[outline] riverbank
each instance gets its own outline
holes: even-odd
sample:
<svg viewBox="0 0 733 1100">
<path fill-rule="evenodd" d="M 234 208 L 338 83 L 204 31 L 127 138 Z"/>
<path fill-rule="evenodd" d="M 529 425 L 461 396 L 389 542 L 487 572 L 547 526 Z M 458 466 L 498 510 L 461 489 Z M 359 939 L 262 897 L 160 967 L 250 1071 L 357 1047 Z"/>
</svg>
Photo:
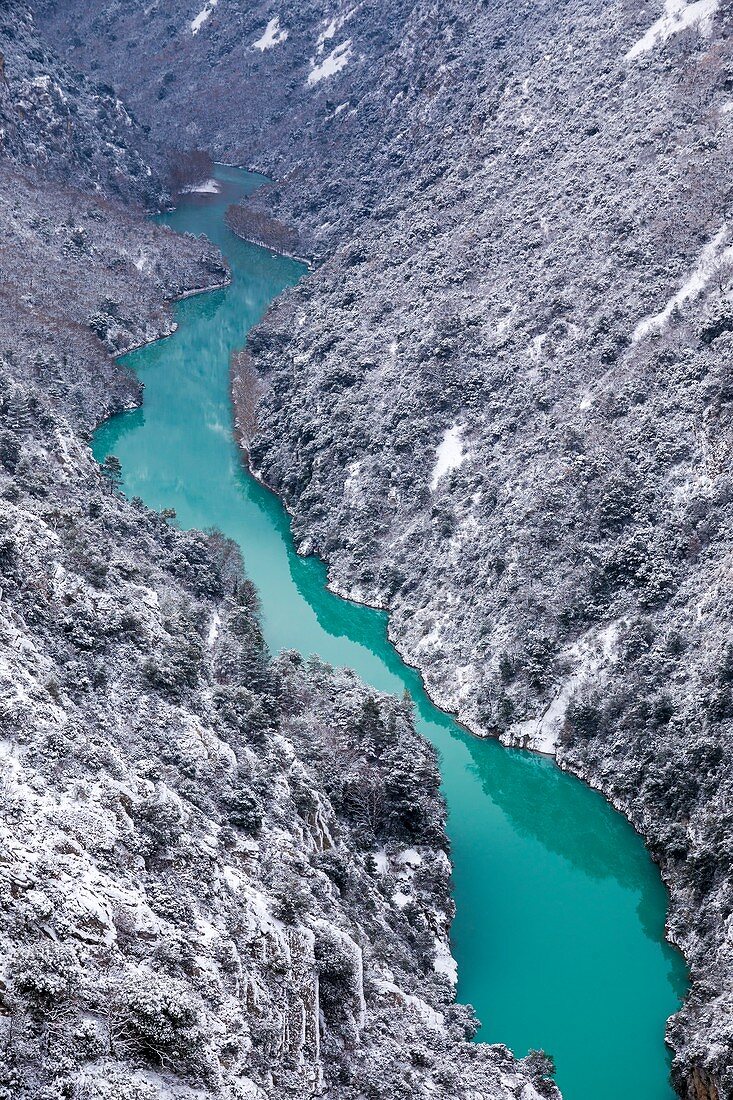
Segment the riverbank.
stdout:
<svg viewBox="0 0 733 1100">
<path fill-rule="evenodd" d="M 547 761 L 469 737 L 429 703 L 417 675 L 407 670 L 386 638 L 386 616 L 336 599 L 325 590 L 325 569 L 315 558 L 299 558 L 291 541 L 289 523 L 277 500 L 248 476 L 230 433 L 229 350 L 243 346 L 242 317 L 253 315 L 252 284 L 245 282 L 178 306 L 179 330 L 164 346 L 147 348 L 135 363 L 146 384 L 146 414 L 133 431 L 111 422 L 98 445 L 122 458 L 126 490 L 148 498 L 155 508 L 174 507 L 183 527 L 219 526 L 243 547 L 247 570 L 261 596 L 265 637 L 273 651 L 297 649 L 337 665 L 348 664 L 376 690 L 401 695 L 406 688 L 415 700 L 417 728 L 439 748 L 454 862 L 456 913 L 452 946 L 459 964 L 459 998 L 475 1003 L 485 1024 L 482 1037 L 523 1050 L 541 1045 L 555 1054 L 564 1095 L 612 1095 L 618 1042 L 624 1045 L 642 1096 L 670 1096 L 663 1037 L 665 1017 L 678 1003 L 671 981 L 680 963 L 663 943 L 665 892 L 635 833 L 597 796 Z M 288 263 L 243 244 L 212 221 L 206 229 L 235 266 Z M 212 207 L 190 207 L 183 225 L 201 227 Z M 584 1005 L 588 988 L 605 990 L 591 1017 Z M 613 953 L 598 955 L 602 943 L 613 944 Z M 263 314 L 270 300 L 261 299 L 258 308 Z M 155 468 L 154 482 L 142 474 Z M 637 1006 L 629 1019 L 629 999 Z M 634 961 L 619 968 L 618 958 Z"/>
<path fill-rule="evenodd" d="M 263 874 L 255 886 L 277 929 L 272 954 L 257 964 L 257 982 L 270 993 L 279 953 L 288 943 L 295 958 L 284 982 L 288 1005 L 306 1014 L 306 1045 L 285 1044 L 275 1054 L 275 1082 L 267 1087 L 259 1070 L 260 1047 L 256 1043 L 250 1060 L 262 1094 L 280 1096 L 284 1081 L 296 1096 L 309 1095 L 322 1074 L 339 1096 L 337 1074 L 374 1083 L 376 1072 L 389 1090 L 392 1072 L 404 1073 L 405 1045 L 421 1053 L 410 1078 L 412 1091 L 432 1088 L 433 1072 L 452 1077 L 451 1095 L 466 1096 L 477 1089 L 494 1100 L 515 1100 L 531 1087 L 537 1095 L 557 1096 L 541 1058 L 519 1063 L 503 1048 L 468 1045 L 472 1014 L 453 1004 L 448 933 L 452 908 L 437 772 L 431 750 L 412 730 L 410 710 L 400 698 L 384 699 L 363 687 L 352 673 L 337 672 L 312 657 L 306 662 L 289 647 L 272 644 L 272 616 L 301 620 L 303 612 L 285 600 L 287 557 L 278 526 L 268 527 L 255 500 L 247 501 L 231 425 L 228 385 L 229 347 L 268 306 L 271 296 L 302 274 L 298 266 L 239 242 L 224 229 L 221 207 L 212 198 L 210 207 L 195 200 L 162 219 L 176 227 L 202 230 L 236 259 L 229 288 L 178 302 L 176 334 L 125 359 L 124 366 L 133 366 L 146 387 L 144 408 L 107 421 L 94 438 L 98 459 L 111 452 L 121 458 L 124 490 L 160 511 L 172 506 L 182 527 L 212 528 L 233 535 L 244 550 L 248 577 L 258 581 L 257 596 L 246 581 L 242 589 L 250 607 L 261 603 L 265 636 L 273 651 L 288 648 L 275 666 L 276 675 L 296 674 L 292 705 L 286 688 L 282 704 L 290 719 L 277 731 L 237 706 L 233 717 L 250 747 L 266 755 L 270 769 L 283 767 L 283 737 L 293 742 L 296 758 L 284 770 L 285 782 L 295 785 L 300 769 L 307 770 L 309 795 L 298 820 L 288 821 L 287 839 L 266 818 L 259 842 L 261 862 L 247 864 L 247 880 L 237 892 L 239 920 L 249 912 L 252 873 Z M 220 608 L 199 627 L 214 667 L 227 662 L 226 618 Z M 278 1025 L 286 1025 L 274 996 L 264 1009 Z M 314 719 L 303 728 L 303 694 L 312 701 Z M 287 1064 L 294 1056 L 305 1061 L 295 1080 L 288 1075 Z M 354 738 L 365 721 L 363 755 L 353 753 Z M 334 941 L 340 946 L 332 984 L 328 962 Z M 332 896 L 328 868 L 337 876 L 338 896 Z M 250 658 L 242 665 L 245 685 L 253 672 Z M 268 562 L 269 581 L 262 586 L 259 567 Z M 251 1007 L 242 1026 L 254 1029 Z M 273 580 L 282 602 L 271 603 Z M 327 760 L 330 780 L 318 770 Z M 374 738 L 385 739 L 375 754 Z"/>
</svg>

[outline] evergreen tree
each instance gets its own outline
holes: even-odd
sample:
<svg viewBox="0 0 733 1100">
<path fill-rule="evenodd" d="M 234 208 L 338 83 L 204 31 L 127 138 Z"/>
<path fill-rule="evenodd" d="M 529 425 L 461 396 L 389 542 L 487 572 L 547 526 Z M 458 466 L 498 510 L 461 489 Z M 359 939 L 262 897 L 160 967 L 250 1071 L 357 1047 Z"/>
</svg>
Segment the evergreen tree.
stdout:
<svg viewBox="0 0 733 1100">
<path fill-rule="evenodd" d="M 102 471 L 104 475 L 111 483 L 114 490 L 118 490 L 122 482 L 122 468 L 120 460 L 115 455 L 107 455 L 101 466 Z"/>
</svg>

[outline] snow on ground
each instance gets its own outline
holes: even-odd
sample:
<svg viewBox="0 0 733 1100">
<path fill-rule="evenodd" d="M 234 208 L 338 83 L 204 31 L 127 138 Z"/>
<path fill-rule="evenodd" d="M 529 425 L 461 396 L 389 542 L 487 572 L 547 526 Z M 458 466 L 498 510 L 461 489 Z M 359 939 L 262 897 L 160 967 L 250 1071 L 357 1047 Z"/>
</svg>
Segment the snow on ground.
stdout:
<svg viewBox="0 0 733 1100">
<path fill-rule="evenodd" d="M 432 492 L 436 489 L 441 478 L 447 473 L 460 467 L 464 461 L 466 456 L 461 439 L 462 427 L 454 425 L 445 431 L 443 439 L 436 452 L 436 460 L 432 475 L 430 488 Z"/>
<path fill-rule="evenodd" d="M 353 503 L 359 501 L 363 496 L 361 470 L 367 460 L 362 458 L 349 463 L 347 467 L 347 475 L 344 482 L 344 497 Z"/>
<path fill-rule="evenodd" d="M 191 22 L 190 27 L 192 35 L 196 35 L 200 30 L 204 23 L 207 21 L 219 0 L 207 0 L 205 6 Z"/>
<path fill-rule="evenodd" d="M 455 530 L 448 543 L 448 548 L 451 555 L 455 560 L 466 553 L 466 546 L 476 546 L 476 541 L 480 536 L 484 526 L 471 509 L 461 516 Z"/>
<path fill-rule="evenodd" d="M 723 248 L 727 233 L 727 227 L 725 223 L 715 236 L 703 249 L 697 264 L 689 277 L 660 313 L 643 319 L 635 328 L 632 339 L 636 343 L 651 332 L 658 331 L 665 327 L 675 308 L 682 306 L 685 302 L 698 297 L 717 273 L 728 263 L 733 263 L 733 244 Z"/>
<path fill-rule="evenodd" d="M 217 611 L 215 611 L 211 620 L 207 637 L 207 645 L 210 649 L 215 643 L 219 634 L 221 625 L 221 620 Z"/>
<path fill-rule="evenodd" d="M 76 437 L 72 434 L 56 429 L 54 436 L 58 445 L 56 454 L 61 467 L 60 474 L 62 480 L 68 480 L 68 475 L 65 468 L 72 466 L 75 461 L 83 460 L 84 458 L 82 449 Z M 142 267 L 137 269 L 142 271 Z"/>
<path fill-rule="evenodd" d="M 438 973 L 445 975 L 453 985 L 457 985 L 457 964 L 446 942 L 436 937 L 435 940 L 435 955 L 433 965 L 433 969 Z"/>
<path fill-rule="evenodd" d="M 242 884 L 242 878 L 235 868 L 225 864 L 222 869 L 222 878 L 231 892 L 235 894 L 239 892 Z"/>
<path fill-rule="evenodd" d="M 313 86 L 323 80 L 331 77 L 346 67 L 353 53 L 351 39 L 347 39 L 333 50 L 319 65 L 313 65 L 307 80 L 307 86 Z"/>
<path fill-rule="evenodd" d="M 391 998 L 395 1004 L 410 1006 L 431 1026 L 438 1030 L 443 1030 L 444 1016 L 429 1005 L 419 997 L 405 993 L 402 989 L 393 982 L 383 980 L 378 982 L 378 987 L 381 995 Z"/>
<path fill-rule="evenodd" d="M 513 322 L 518 310 L 517 305 L 513 305 L 509 311 L 496 325 L 493 333 L 494 337 L 500 337 L 509 329 Z"/>
<path fill-rule="evenodd" d="M 398 857 L 398 863 L 402 865 L 406 865 L 414 869 L 422 864 L 422 856 L 413 848 L 407 848 Z"/>
<path fill-rule="evenodd" d="M 412 900 L 412 896 L 400 891 L 396 891 L 391 898 L 397 908 L 402 909 Z"/>
<path fill-rule="evenodd" d="M 385 850 L 383 848 L 372 853 L 372 856 L 376 865 L 377 872 L 381 874 L 386 874 L 389 869 L 389 860 Z"/>
<path fill-rule="evenodd" d="M 279 16 L 274 16 L 268 23 L 262 36 L 253 43 L 253 48 L 257 49 L 263 52 L 276 46 L 284 42 L 288 37 L 288 30 L 280 27 L 280 23 Z"/>
<path fill-rule="evenodd" d="M 517 1100 L 541 1100 L 540 1094 L 526 1079 L 517 1074 L 509 1074 L 501 1073 L 499 1079 L 501 1086 L 517 1097 Z"/>
<path fill-rule="evenodd" d="M 342 15 L 334 18 L 329 21 L 324 20 L 326 27 L 318 36 L 316 44 L 316 50 L 319 55 L 323 53 L 326 42 L 332 40 L 337 33 L 354 13 L 356 9 L 353 8 Z"/>
<path fill-rule="evenodd" d="M 157 1100 L 201 1100 L 203 1094 L 200 1090 L 181 1083 L 174 1083 L 167 1073 L 139 1068 L 133 1069 L 128 1065 L 121 1067 L 113 1065 L 104 1058 L 99 1062 L 86 1064 L 75 1078 L 75 1085 L 78 1089 L 79 1095 L 92 1096 L 101 1100 L 114 1100 L 119 1097 L 132 1095 Z M 237 1076 L 238 1095 L 244 1100 L 261 1100 L 265 1095 L 248 1079 Z M 252 1084 L 252 1089 L 245 1091 L 242 1082 Z"/>
<path fill-rule="evenodd" d="M 695 0 L 691 4 L 684 0 L 665 0 L 664 14 L 651 26 L 643 37 L 631 47 L 625 56 L 625 60 L 631 61 L 648 52 L 667 40 L 673 35 L 693 27 L 698 27 L 701 33 L 707 36 L 712 33 L 713 18 L 718 8 L 718 0 Z"/>
<path fill-rule="evenodd" d="M 569 703 L 583 687 L 592 682 L 598 682 L 603 679 L 609 666 L 617 661 L 616 644 L 620 624 L 616 620 L 601 630 L 590 629 L 565 652 L 573 670 L 560 686 L 552 701 L 539 716 L 514 724 L 500 739 L 502 743 L 516 745 L 551 755 L 555 753 Z"/>
<path fill-rule="evenodd" d="M 185 186 L 182 190 L 182 193 L 216 194 L 220 192 L 220 183 L 216 180 L 211 178 L 206 181 Z"/>
<path fill-rule="evenodd" d="M 543 333 L 534 337 L 528 347 L 527 352 L 531 361 L 534 363 L 539 363 L 543 357 L 542 349 L 548 335 L 547 333 Z"/>
</svg>

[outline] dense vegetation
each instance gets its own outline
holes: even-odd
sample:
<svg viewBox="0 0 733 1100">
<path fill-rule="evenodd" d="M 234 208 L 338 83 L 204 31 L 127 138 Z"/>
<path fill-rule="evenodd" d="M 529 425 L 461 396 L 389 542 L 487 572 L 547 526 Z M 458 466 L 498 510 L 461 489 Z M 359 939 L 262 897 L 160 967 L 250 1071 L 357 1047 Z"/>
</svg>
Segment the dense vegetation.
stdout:
<svg viewBox="0 0 733 1100">
<path fill-rule="evenodd" d="M 113 454 L 98 468 L 87 445 L 91 430 L 103 417 L 141 401 L 140 385 L 112 355 L 173 330 L 166 299 L 226 281 L 226 266 L 205 241 L 175 236 L 146 222 L 134 204 L 165 202 L 162 171 L 145 158 L 145 136 L 110 89 L 90 84 L 60 62 L 37 35 L 25 3 L 13 0 L 0 13 L 0 215 L 3 225 L 0 326 L 0 790 L 0 1096 L 5 1100 L 174 1100 L 334 1097 L 533 1098 L 557 1095 L 541 1054 L 518 1063 L 505 1049 L 471 1045 L 473 1014 L 456 1005 L 449 976 L 450 872 L 435 756 L 414 731 L 409 702 L 374 697 L 352 676 L 287 653 L 275 658 L 266 652 L 259 627 L 257 599 L 235 547 L 216 532 L 179 532 L 172 518 L 119 495 L 120 465 Z M 169 178 L 177 185 L 197 180 L 208 160 L 178 157 Z"/>
<path fill-rule="evenodd" d="M 194 36 L 185 4 L 173 4 L 144 38 L 137 33 L 142 5 L 83 4 L 87 34 L 71 46 L 77 59 L 121 82 L 121 58 L 105 45 L 116 38 L 134 43 L 136 108 L 159 134 L 174 133 L 182 145 L 206 133 L 217 155 L 269 168 L 279 181 L 258 207 L 296 228 L 320 268 L 277 306 L 250 343 L 251 360 L 269 387 L 257 413 L 261 433 L 249 443 L 258 470 L 286 498 L 302 548 L 323 554 L 340 589 L 391 609 L 394 641 L 423 672 L 432 695 L 481 733 L 546 748 L 607 793 L 644 833 L 672 888 L 670 930 L 693 966 L 693 994 L 671 1030 L 679 1091 L 698 1100 L 732 1094 L 731 961 L 726 931 L 731 910 L 730 567 L 731 158 L 733 66 L 731 1 L 644 7 L 632 2 L 496 4 L 370 2 L 360 5 L 279 4 L 279 28 L 289 34 L 265 50 L 255 45 L 272 15 L 268 5 L 218 6 Z M 50 24 L 66 40 L 82 5 L 45 2 Z M 170 80 L 160 59 L 163 39 L 179 49 Z"/>
</svg>

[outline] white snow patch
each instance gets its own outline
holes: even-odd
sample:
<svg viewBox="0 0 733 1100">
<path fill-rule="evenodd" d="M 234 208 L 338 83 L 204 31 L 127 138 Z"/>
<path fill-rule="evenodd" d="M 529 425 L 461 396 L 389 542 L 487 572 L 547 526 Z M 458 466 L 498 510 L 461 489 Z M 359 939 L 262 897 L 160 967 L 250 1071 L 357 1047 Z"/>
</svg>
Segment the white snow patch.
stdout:
<svg viewBox="0 0 733 1100">
<path fill-rule="evenodd" d="M 226 864 L 222 869 L 222 876 L 225 882 L 232 893 L 238 893 L 241 886 L 241 878 L 234 868 Z"/>
<path fill-rule="evenodd" d="M 282 43 L 288 38 L 288 29 L 280 27 L 280 23 L 279 16 L 274 16 L 268 23 L 262 36 L 253 43 L 253 48 L 264 51 Z"/>
<path fill-rule="evenodd" d="M 352 8 L 344 14 L 327 21 L 325 28 L 318 36 L 316 44 L 316 50 L 319 55 L 323 53 L 326 42 L 332 40 L 337 33 L 354 13 L 357 8 Z"/>
<path fill-rule="evenodd" d="M 381 849 L 371 853 L 376 865 L 378 873 L 385 874 L 389 871 L 389 860 L 385 850 Z"/>
<path fill-rule="evenodd" d="M 214 645 L 220 632 L 221 620 L 217 611 L 215 611 L 211 620 L 207 637 L 207 645 L 210 649 Z"/>
<path fill-rule="evenodd" d="M 629 49 L 624 60 L 631 61 L 650 51 L 676 34 L 686 29 L 697 27 L 704 36 L 708 36 L 712 33 L 713 23 L 719 0 L 696 0 L 689 4 L 685 0 L 665 0 L 664 13 L 648 30 L 644 36 Z"/>
<path fill-rule="evenodd" d="M 217 180 L 211 178 L 207 180 L 196 184 L 187 185 L 183 188 L 181 193 L 217 194 L 220 192 L 221 188 Z"/>
<path fill-rule="evenodd" d="M 474 678 L 475 668 L 472 664 L 467 664 L 456 667 L 455 673 L 458 689 L 457 694 L 459 699 L 464 702 L 473 691 L 475 686 L 473 682 Z"/>
<path fill-rule="evenodd" d="M 312 61 L 312 67 L 307 79 L 307 86 L 313 86 L 322 80 L 333 76 L 346 67 L 353 53 L 351 39 L 347 39 L 333 50 L 318 66 Z"/>
<path fill-rule="evenodd" d="M 727 226 L 725 223 L 712 240 L 707 243 L 701 253 L 697 264 L 683 285 L 658 314 L 645 318 L 637 324 L 632 337 L 634 344 L 653 331 L 659 331 L 665 327 L 675 308 L 682 306 L 686 301 L 697 299 L 713 278 L 725 265 L 733 262 L 733 244 L 723 248 L 727 235 Z"/>
<path fill-rule="evenodd" d="M 433 469 L 430 487 L 431 491 L 435 491 L 441 478 L 447 473 L 460 467 L 466 458 L 461 437 L 463 430 L 461 426 L 455 424 L 445 431 L 443 439 L 436 452 L 436 461 Z"/>
<path fill-rule="evenodd" d="M 196 35 L 200 30 L 204 23 L 207 21 L 219 0 L 207 0 L 205 6 L 191 22 L 190 27 L 192 35 Z"/>
<path fill-rule="evenodd" d="M 527 350 L 530 358 L 532 362 L 537 363 L 541 361 L 543 356 L 542 351 L 543 345 L 547 338 L 548 333 L 542 333 L 533 338 Z"/>
<path fill-rule="evenodd" d="M 398 891 L 393 894 L 392 899 L 397 908 L 402 909 L 412 900 L 411 896 L 400 891 Z"/>
<path fill-rule="evenodd" d="M 324 50 L 326 41 L 331 40 L 334 36 L 341 23 L 336 19 L 332 19 L 327 25 L 324 31 L 319 34 L 316 45 L 317 54 L 322 54 Z"/>
<path fill-rule="evenodd" d="M 397 862 L 403 865 L 408 865 L 414 869 L 422 864 L 422 856 L 413 848 L 408 848 L 399 855 Z"/>
<path fill-rule="evenodd" d="M 436 937 L 435 940 L 435 956 L 433 964 L 433 969 L 438 973 L 445 975 L 454 986 L 457 984 L 458 976 L 457 964 L 446 942 Z"/>
<path fill-rule="evenodd" d="M 592 407 L 593 403 L 593 397 L 590 392 L 586 391 L 583 395 L 580 401 L 579 406 L 580 411 L 587 411 Z"/>
<path fill-rule="evenodd" d="M 362 494 L 360 474 L 362 467 L 365 463 L 366 459 L 359 459 L 352 462 L 347 465 L 347 475 L 344 482 L 344 497 L 354 502 L 361 498 Z"/>
</svg>

